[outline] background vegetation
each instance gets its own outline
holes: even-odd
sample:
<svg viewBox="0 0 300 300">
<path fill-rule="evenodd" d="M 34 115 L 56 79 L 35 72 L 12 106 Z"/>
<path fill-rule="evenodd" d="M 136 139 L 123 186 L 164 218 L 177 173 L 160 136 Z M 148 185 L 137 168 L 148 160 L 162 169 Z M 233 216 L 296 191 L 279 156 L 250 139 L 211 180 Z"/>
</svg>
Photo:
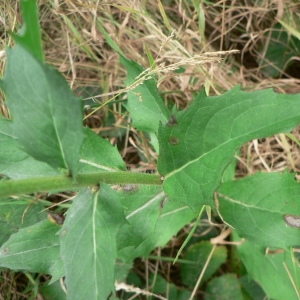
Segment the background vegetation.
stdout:
<svg viewBox="0 0 300 300">
<path fill-rule="evenodd" d="M 122 95 L 112 101 L 108 101 L 123 91 L 127 72 L 120 63 L 118 54 L 109 45 L 101 30 L 101 24 L 126 56 L 147 68 L 152 66 L 154 57 L 157 66 L 176 64 L 183 65 L 174 72 L 163 66 L 158 78 L 159 89 L 166 103 L 171 107 L 175 104 L 179 108 L 186 108 L 197 91 L 204 87 L 208 95 L 219 95 L 239 84 L 246 92 L 273 87 L 277 92 L 290 94 L 299 93 L 299 22 L 300 4 L 296 1 L 168 1 L 56 1 L 38 1 L 43 43 L 46 61 L 63 73 L 75 93 L 84 99 L 86 117 L 84 122 L 91 128 L 117 146 L 129 169 L 148 172 L 156 171 L 156 156 L 140 133 L 131 126 L 122 106 Z M 172 264 L 174 257 L 194 224 L 184 227 L 164 248 L 158 248 L 146 259 L 137 259 L 128 279 L 129 283 L 153 293 L 165 293 L 165 297 L 172 299 L 170 295 L 174 286 L 182 291 L 195 286 L 200 271 L 194 271 L 179 263 Z M 243 146 L 237 154 L 236 178 L 240 178 L 260 171 L 267 172 L 289 170 L 299 171 L 298 143 L 282 134 L 265 139 L 255 140 Z M 47 296 L 47 275 L 40 274 L 18 273 L 1 270 L 0 293 L 4 299 L 59 299 L 58 296 Z M 0 1 L 0 31 L 1 37 L 0 60 L 0 71 L 3 76 L 6 59 L 4 50 L 7 45 L 13 46 L 13 41 L 8 31 L 18 32 L 22 24 L 19 1 Z M 189 244 L 191 252 L 183 252 L 183 257 L 191 259 L 201 241 L 217 236 L 223 225 L 211 225 L 206 218 L 202 219 Z M 246 273 L 241 264 L 235 261 L 234 247 L 228 245 L 228 238 L 217 242 L 225 245 L 223 249 L 229 253 L 227 261 L 223 261 L 220 252 L 221 267 L 209 272 L 216 275 L 237 273 L 238 277 Z M 238 49 L 241 53 L 228 55 L 223 61 L 196 65 L 189 59 L 199 53 Z M 74 197 L 72 193 L 49 195 L 42 192 L 35 197 L 55 203 L 66 202 Z M 197 291 L 197 297 L 201 300 L 210 288 L 208 282 Z M 1 114 L 10 117 L 2 99 L 1 99 Z M 256 285 L 258 299 L 263 299 L 264 294 Z M 209 254 L 211 244 L 201 245 L 202 254 L 206 246 Z M 125 300 L 129 293 L 120 293 L 120 298 Z M 299 128 L 292 133 L 299 140 Z M 206 254 L 203 259 L 199 258 L 199 264 L 205 264 Z M 57 282 L 57 294 L 62 290 Z M 141 299 L 147 296 L 137 293 Z M 182 293 L 182 299 L 188 298 Z"/>
</svg>

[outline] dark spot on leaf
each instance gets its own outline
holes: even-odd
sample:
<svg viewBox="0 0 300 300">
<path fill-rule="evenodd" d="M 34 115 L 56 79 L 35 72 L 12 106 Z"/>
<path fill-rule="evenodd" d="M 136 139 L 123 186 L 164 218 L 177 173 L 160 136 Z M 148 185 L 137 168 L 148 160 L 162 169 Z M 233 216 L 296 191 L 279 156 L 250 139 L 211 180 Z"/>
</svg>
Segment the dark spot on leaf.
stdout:
<svg viewBox="0 0 300 300">
<path fill-rule="evenodd" d="M 175 116 L 172 114 L 170 119 L 167 123 L 166 125 L 170 127 L 172 126 L 176 126 L 178 123 Z"/>
<path fill-rule="evenodd" d="M 4 255 L 8 254 L 10 250 L 9 249 L 8 247 L 7 247 L 3 249 L 1 253 Z"/>
<path fill-rule="evenodd" d="M 177 137 L 171 136 L 169 139 L 169 143 L 173 145 L 178 145 L 179 143 L 179 139 Z"/>
</svg>

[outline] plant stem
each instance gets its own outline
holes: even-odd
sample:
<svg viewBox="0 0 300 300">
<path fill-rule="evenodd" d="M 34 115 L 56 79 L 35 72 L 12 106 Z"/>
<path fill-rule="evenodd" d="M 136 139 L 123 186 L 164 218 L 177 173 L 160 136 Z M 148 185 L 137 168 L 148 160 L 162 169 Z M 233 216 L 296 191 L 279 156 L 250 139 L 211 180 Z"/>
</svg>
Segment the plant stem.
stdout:
<svg viewBox="0 0 300 300">
<path fill-rule="evenodd" d="M 94 186 L 102 182 L 109 184 L 139 184 L 158 185 L 162 185 L 161 175 L 130 172 L 121 171 L 119 172 L 102 172 L 96 173 L 78 174 L 75 181 L 73 178 L 63 175 L 61 175 L 46 177 L 31 178 L 19 180 L 6 180 L 0 182 L 0 198 L 19 194 L 27 194 L 37 192 L 72 190 L 85 187 Z"/>
</svg>

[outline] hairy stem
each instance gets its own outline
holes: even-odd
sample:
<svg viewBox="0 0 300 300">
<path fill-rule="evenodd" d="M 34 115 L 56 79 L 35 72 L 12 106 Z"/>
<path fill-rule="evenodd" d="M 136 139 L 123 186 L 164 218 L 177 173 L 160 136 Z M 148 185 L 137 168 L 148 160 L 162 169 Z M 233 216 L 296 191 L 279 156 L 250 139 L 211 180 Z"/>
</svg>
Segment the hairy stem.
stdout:
<svg viewBox="0 0 300 300">
<path fill-rule="evenodd" d="M 75 181 L 73 178 L 63 175 L 37 178 L 33 178 L 18 180 L 5 180 L 0 182 L 0 198 L 20 194 L 27 194 L 37 192 L 72 190 L 85 187 L 94 186 L 102 182 L 110 184 L 139 184 L 158 185 L 162 185 L 161 175 L 130 172 L 121 171 L 119 172 L 102 172 L 96 173 L 78 174 Z"/>
</svg>

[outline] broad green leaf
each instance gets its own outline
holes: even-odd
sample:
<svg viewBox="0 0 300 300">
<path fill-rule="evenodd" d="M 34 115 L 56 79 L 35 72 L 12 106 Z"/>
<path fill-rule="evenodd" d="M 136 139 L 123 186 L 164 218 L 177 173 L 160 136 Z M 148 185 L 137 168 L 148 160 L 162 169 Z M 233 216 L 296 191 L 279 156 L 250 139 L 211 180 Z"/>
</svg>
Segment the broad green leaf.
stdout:
<svg viewBox="0 0 300 300">
<path fill-rule="evenodd" d="M 64 263 L 66 274 L 66 284 L 68 292 L 68 299 L 106 299 L 114 289 L 115 271 L 115 264 L 117 257 L 116 235 L 121 225 L 126 223 L 119 195 L 107 185 L 101 184 L 99 191 L 92 192 L 92 189 L 86 189 L 81 191 L 74 200 L 70 209 L 68 210 L 66 220 L 60 233 L 61 239 L 61 256 Z"/>
<path fill-rule="evenodd" d="M 219 277 L 217 277 L 211 280 L 208 284 L 206 288 L 206 291 L 205 300 L 216 300 L 214 299 L 223 300 L 244 300 L 243 294 L 242 293 L 240 284 L 238 280 L 234 274 L 232 274 L 228 273 Z"/>
<path fill-rule="evenodd" d="M 167 200 L 164 205 L 162 209 L 159 217 L 156 224 L 154 232 L 149 235 L 146 240 L 137 247 L 136 248 L 132 246 L 126 248 L 119 251 L 119 257 L 126 261 L 134 259 L 138 257 L 147 257 L 153 249 L 159 246 L 163 246 L 185 225 L 198 216 L 187 206 L 179 205 L 173 201 Z"/>
<path fill-rule="evenodd" d="M 65 292 L 62 288 L 61 283 L 58 281 L 55 282 L 49 285 L 49 282 L 44 283 L 40 288 L 39 286 L 39 292 L 43 298 L 43 300 L 66 300 L 67 298 L 67 296 Z"/>
<path fill-rule="evenodd" d="M 136 247 L 140 244 L 151 234 L 155 232 L 155 227 L 161 211 L 161 204 L 165 196 L 161 186 L 130 185 L 125 185 L 121 190 L 123 207 L 125 207 L 125 212 L 128 223 L 121 228 L 118 234 L 118 250 L 130 246 Z"/>
<path fill-rule="evenodd" d="M 15 41 L 24 47 L 33 55 L 39 60 L 42 61 L 44 60 L 41 37 L 39 22 L 38 18 L 37 1 L 35 0 L 22 0 L 21 3 L 23 22 L 24 23 L 21 29 L 17 35 L 13 35 Z"/>
<path fill-rule="evenodd" d="M 0 151 L 0 173 L 9 177 L 13 179 L 22 179 L 31 177 L 48 176 L 52 175 L 59 174 L 59 172 L 55 170 L 45 163 L 34 159 L 21 149 L 23 147 L 15 136 L 14 137 L 12 126 L 12 121 L 0 118 L 0 142 L 1 146 Z"/>
<path fill-rule="evenodd" d="M 115 280 L 119 282 L 124 282 L 126 279 L 130 271 L 133 267 L 133 261 L 127 262 L 123 262 L 122 260 L 118 259 L 117 260 L 115 266 Z"/>
<path fill-rule="evenodd" d="M 208 241 L 204 241 L 193 245 L 189 247 L 186 253 L 182 258 L 188 262 L 181 265 L 181 275 L 183 283 L 191 288 L 194 287 L 211 252 L 214 246 Z M 202 283 L 209 279 L 226 260 L 227 258 L 227 249 L 223 246 L 217 246 L 206 269 L 204 275 L 202 279 Z"/>
<path fill-rule="evenodd" d="M 80 161 L 78 169 L 78 172 L 83 173 L 95 172 L 104 171 L 126 171 L 126 166 L 119 153 L 117 148 L 112 145 L 106 140 L 101 137 L 88 128 L 84 128 L 85 138 L 81 147 L 80 156 Z"/>
<path fill-rule="evenodd" d="M 184 290 L 179 290 L 176 286 L 176 285 L 170 282 L 169 282 L 159 274 L 158 273 L 155 277 L 152 273 L 149 279 L 149 286 L 152 287 L 151 292 L 157 295 L 161 295 L 168 299 L 177 300 L 183 299 L 182 300 L 190 299 L 191 293 L 190 291 Z M 154 297 L 150 298 L 153 299 L 157 299 Z"/>
<path fill-rule="evenodd" d="M 52 68 L 34 58 L 26 49 L 17 44 L 14 49 L 7 49 L 7 64 L 4 77 L 0 83 L 6 95 L 8 107 L 11 111 L 13 118 L 13 126 L 14 134 L 19 140 L 25 152 L 34 158 L 47 163 L 54 168 L 62 168 L 69 169 L 75 177 L 77 164 L 79 157 L 79 152 L 83 138 L 82 119 L 82 111 L 80 99 L 74 96 L 62 75 Z"/>
<path fill-rule="evenodd" d="M 13 200 L 8 200 L 0 202 L 0 223 L 1 227 L 0 244 L 1 245 L 14 233 L 16 233 L 20 228 L 24 228 L 34 224 L 42 220 L 47 216 L 46 212 L 41 212 L 45 207 L 45 205 L 39 202 L 24 200 Z"/>
<path fill-rule="evenodd" d="M 265 39 L 270 39 L 270 43 L 264 43 L 261 49 L 258 63 L 259 63 L 261 71 L 267 75 L 272 77 L 276 77 L 280 76 L 285 69 L 293 63 L 293 57 L 299 56 L 300 40 L 294 36 L 291 36 L 281 24 L 277 23 L 272 30 L 272 35 L 267 30 L 265 34 Z M 269 48 L 265 49 L 266 45 Z"/>
<path fill-rule="evenodd" d="M 160 154 L 158 162 L 158 171 L 165 177 L 164 184 L 164 191 L 173 201 L 185 203 L 195 210 L 204 204 L 213 205 L 213 193 L 221 182 L 222 173 L 233 157 L 235 150 L 246 142 L 255 138 L 269 136 L 275 133 L 289 131 L 300 123 L 300 96 L 277 94 L 270 90 L 256 91 L 249 93 L 241 91 L 239 86 L 220 96 L 207 97 L 203 91 L 194 100 L 188 109 L 173 115 L 169 122 L 160 126 L 158 138 L 160 145 Z"/>
<path fill-rule="evenodd" d="M 300 245 L 300 230 L 294 227 L 288 226 L 284 219 L 284 215 L 300 216 L 300 204 L 299 200 L 300 194 L 300 185 L 294 178 L 293 174 L 286 173 L 282 174 L 278 173 L 259 173 L 252 176 L 242 179 L 225 183 L 218 189 L 219 211 L 224 221 L 230 224 L 236 230 L 240 237 L 243 237 L 249 241 L 264 247 L 272 247 L 288 249 L 291 247 Z"/>
<path fill-rule="evenodd" d="M 261 247 L 253 243 L 247 241 L 238 246 L 238 250 L 240 257 L 247 269 L 249 276 L 251 277 L 260 284 L 266 293 L 269 299 L 286 299 L 293 300 L 299 299 L 300 292 L 300 288 L 299 284 L 300 280 L 300 274 L 299 261 L 293 260 L 291 253 L 279 251 L 278 252 L 274 251 L 274 254 L 265 254 L 261 249 Z M 234 240 L 238 241 L 239 239 L 236 233 L 234 231 Z"/>
<path fill-rule="evenodd" d="M 132 117 L 133 121 L 133 126 L 140 130 L 145 131 L 149 133 L 153 132 L 158 133 L 159 122 L 166 123 L 169 118 L 170 114 L 162 99 L 161 98 L 157 89 L 156 82 L 150 75 L 147 75 L 145 80 L 144 80 L 132 90 L 128 91 L 128 102 L 126 106 Z M 144 70 L 140 65 L 133 61 L 131 61 L 120 55 L 120 60 L 126 69 L 128 74 L 127 78 L 126 83 L 127 88 L 131 86 L 136 80 L 140 80 L 142 78 L 139 77 Z"/>
<path fill-rule="evenodd" d="M 254 300 L 267 299 L 265 294 L 260 285 L 249 277 L 249 275 L 245 275 L 245 276 L 239 278 L 239 281 L 242 287 L 243 295 L 247 297 L 244 297 L 245 300 L 249 299 L 250 300 Z"/>
<path fill-rule="evenodd" d="M 0 266 L 14 270 L 27 270 L 31 272 L 49 274 L 58 279 L 64 275 L 63 265 L 62 265 L 59 254 L 59 237 L 57 233 L 61 227 L 52 223 L 47 219 L 44 220 L 31 226 L 21 229 L 10 237 L 2 246 L 0 249 Z"/>
</svg>

